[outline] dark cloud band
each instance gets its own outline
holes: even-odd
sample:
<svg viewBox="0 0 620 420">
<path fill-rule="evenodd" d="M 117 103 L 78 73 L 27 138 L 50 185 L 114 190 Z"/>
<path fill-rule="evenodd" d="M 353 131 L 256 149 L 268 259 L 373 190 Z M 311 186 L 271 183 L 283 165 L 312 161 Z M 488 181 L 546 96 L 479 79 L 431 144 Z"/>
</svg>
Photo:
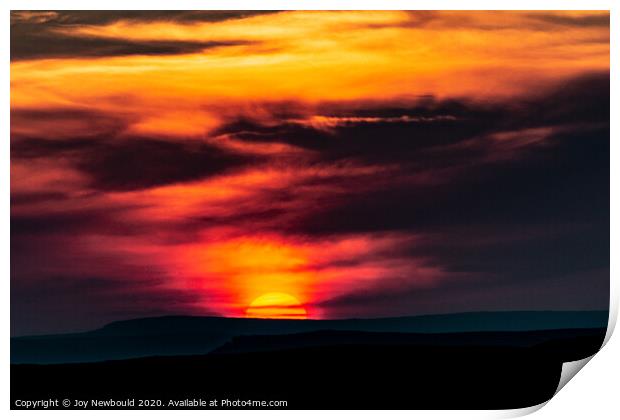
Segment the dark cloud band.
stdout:
<svg viewBox="0 0 620 420">
<path fill-rule="evenodd" d="M 24 60 L 58 58 L 102 57 L 136 55 L 166 55 L 194 53 L 218 47 L 247 44 L 244 40 L 228 42 L 219 42 L 211 41 L 203 42 L 168 40 L 170 41 L 139 41 L 64 35 L 56 30 L 63 28 L 85 25 L 102 25 L 124 20 L 147 22 L 162 21 L 185 23 L 198 22 L 212 22 L 249 17 L 257 14 L 273 12 L 249 11 L 64 11 L 30 12 L 12 11 L 11 16 L 11 61 Z"/>
</svg>

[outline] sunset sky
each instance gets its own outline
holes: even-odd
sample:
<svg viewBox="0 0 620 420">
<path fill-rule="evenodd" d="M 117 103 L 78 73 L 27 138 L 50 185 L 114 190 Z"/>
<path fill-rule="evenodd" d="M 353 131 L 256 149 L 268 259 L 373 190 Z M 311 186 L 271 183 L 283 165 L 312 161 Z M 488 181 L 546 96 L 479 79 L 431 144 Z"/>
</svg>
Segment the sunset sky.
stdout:
<svg viewBox="0 0 620 420">
<path fill-rule="evenodd" d="M 375 317 L 486 310 L 606 309 L 609 302 L 609 12 L 354 12 L 191 12 L 157 11 L 41 12 L 11 12 L 11 322 L 14 335 L 90 329 L 114 320 L 169 314 L 184 314 L 241 317 L 255 313 L 251 303 L 282 296 L 301 307 L 289 308 L 294 317 L 324 318 Z"/>
</svg>

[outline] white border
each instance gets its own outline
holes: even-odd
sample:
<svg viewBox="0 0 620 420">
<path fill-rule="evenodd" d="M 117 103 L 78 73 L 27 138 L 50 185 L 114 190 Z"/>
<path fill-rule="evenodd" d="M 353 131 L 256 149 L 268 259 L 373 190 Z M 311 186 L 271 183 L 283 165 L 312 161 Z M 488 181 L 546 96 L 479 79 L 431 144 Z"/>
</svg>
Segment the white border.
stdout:
<svg viewBox="0 0 620 420">
<path fill-rule="evenodd" d="M 0 115 L 4 141 L 1 154 L 0 193 L 2 220 L 0 227 L 0 264 L 3 275 L 3 288 L 2 323 L 3 327 L 0 368 L 3 411 L 9 409 L 9 375 L 10 245 L 9 221 L 10 217 L 9 145 L 10 79 L 10 44 L 9 10 L 113 10 L 136 9 L 173 10 L 250 10 L 254 9 L 265 10 L 347 10 L 381 9 L 404 10 L 410 9 L 425 10 L 451 9 L 470 10 L 611 10 L 611 40 L 618 40 L 618 22 L 611 1 L 525 0 L 484 1 L 476 0 L 424 0 L 420 1 L 390 0 L 375 1 L 359 0 L 355 2 L 339 0 L 251 0 L 228 0 L 224 2 L 187 0 L 156 0 L 148 1 L 92 0 L 87 2 L 71 0 L 4 0 L 2 4 L 2 49 L 4 80 L 2 85 L 3 111 Z M 579 378 L 571 382 L 541 410 L 533 416 L 540 419 L 582 419 L 586 417 L 597 419 L 617 419 L 618 411 L 617 385 L 620 374 L 620 363 L 617 357 L 620 346 L 617 338 L 610 341 L 579 374 Z M 293 416 L 301 420 L 314 420 L 318 417 L 334 417 L 353 416 L 363 419 L 373 419 L 380 413 L 365 411 L 328 412 L 318 411 L 186 411 L 173 414 L 195 418 L 231 419 L 247 417 L 259 420 L 289 420 Z M 537 410 L 540 406 L 528 409 L 495 411 L 390 411 L 379 414 L 393 419 L 499 418 L 519 416 Z M 618 224 L 611 219 L 611 280 L 610 329 L 607 340 L 616 321 L 618 309 L 618 248 L 614 244 L 618 237 Z M 32 418 L 38 416 L 53 418 L 83 418 L 86 414 L 79 411 L 10 411 L 10 416 L 17 418 Z M 611 181 L 618 180 L 618 145 L 611 141 Z M 93 419 L 107 419 L 111 416 L 129 417 L 131 412 L 90 411 L 87 415 Z M 617 108 L 617 84 L 612 72 L 612 116 Z M 618 194 L 611 190 L 611 215 L 618 214 Z M 617 68 L 617 43 L 611 42 L 611 69 Z M 148 413 L 153 419 L 168 419 L 171 413 L 166 411 Z M 617 125 L 612 117 L 611 128 L 611 139 L 617 139 Z M 132 414 L 143 416 L 147 413 L 139 412 Z"/>
</svg>

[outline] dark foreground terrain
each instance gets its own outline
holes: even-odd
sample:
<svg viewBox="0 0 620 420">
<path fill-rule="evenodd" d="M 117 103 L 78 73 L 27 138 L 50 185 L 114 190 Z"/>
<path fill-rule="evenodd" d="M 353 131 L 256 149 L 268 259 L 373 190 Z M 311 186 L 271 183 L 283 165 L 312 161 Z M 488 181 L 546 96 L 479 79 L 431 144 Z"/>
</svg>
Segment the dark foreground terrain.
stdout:
<svg viewBox="0 0 620 420">
<path fill-rule="evenodd" d="M 133 401 L 133 406 L 116 408 L 143 408 L 140 400 L 148 400 L 146 408 L 178 408 L 170 403 L 218 400 L 218 406 L 201 408 L 222 408 L 222 401 L 286 401 L 288 409 L 497 409 L 528 407 L 546 401 L 554 395 L 560 376 L 562 363 L 590 356 L 600 348 L 605 334 L 605 328 L 571 329 L 530 331 L 438 333 L 434 334 L 345 331 L 320 331 L 273 335 L 235 337 L 208 354 L 193 356 L 164 356 L 90 363 L 56 364 L 12 364 L 11 369 L 11 398 L 13 408 L 18 408 L 16 401 L 58 399 L 60 409 L 64 399 L 69 399 L 74 409 L 76 399 L 87 401 L 91 409 L 93 400 Z M 248 405 L 233 408 L 262 408 Z"/>
<path fill-rule="evenodd" d="M 137 319 L 114 322 L 98 329 L 80 333 L 15 337 L 11 338 L 11 364 L 37 364 L 91 362 L 139 358 L 153 356 L 175 356 L 208 354 L 240 336 L 265 336 L 288 335 L 320 331 L 433 334 L 433 343 L 440 337 L 439 333 L 486 332 L 500 331 L 509 332 L 525 332 L 580 329 L 607 328 L 608 311 L 517 311 L 513 312 L 486 312 L 431 315 L 389 318 L 329 320 L 260 319 L 176 316 Z M 548 333 L 525 336 L 521 335 L 504 335 L 497 338 L 494 344 L 508 344 L 507 340 L 517 340 L 519 345 L 532 345 L 551 338 Z M 305 335 L 306 339 L 313 341 L 317 336 Z M 470 335 L 472 340 L 479 340 L 482 336 Z M 486 345 L 493 344 L 484 341 L 477 344 Z M 276 337 L 271 337 L 268 342 L 275 342 Z M 299 343 L 299 340 L 289 340 L 289 343 Z"/>
</svg>

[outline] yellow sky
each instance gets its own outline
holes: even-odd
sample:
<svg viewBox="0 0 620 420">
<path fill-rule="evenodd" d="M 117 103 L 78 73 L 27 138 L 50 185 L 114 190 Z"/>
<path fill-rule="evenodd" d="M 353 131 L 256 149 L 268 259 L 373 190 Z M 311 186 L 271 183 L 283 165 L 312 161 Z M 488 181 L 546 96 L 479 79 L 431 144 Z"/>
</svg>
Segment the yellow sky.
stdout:
<svg viewBox="0 0 620 420">
<path fill-rule="evenodd" d="M 327 101 L 405 100 L 419 96 L 492 98 L 523 93 L 559 79 L 591 71 L 607 70 L 609 66 L 609 28 L 598 25 L 558 24 L 552 20 L 532 17 L 532 12 L 442 12 L 430 19 L 424 12 L 381 11 L 377 12 L 288 12 L 215 22 L 188 23 L 153 21 L 117 21 L 111 24 L 68 26 L 57 30 L 72 36 L 143 41 L 198 41 L 233 42 L 237 44 L 206 49 L 198 54 L 54 59 L 12 62 L 11 66 L 12 108 L 86 107 L 112 112 L 132 119 L 134 132 L 179 135 L 198 135 L 215 126 L 230 109 L 253 111 L 253 104 L 280 101 L 298 101 L 311 104 Z M 600 15 L 600 12 L 545 12 L 545 16 L 575 19 Z"/>
</svg>

